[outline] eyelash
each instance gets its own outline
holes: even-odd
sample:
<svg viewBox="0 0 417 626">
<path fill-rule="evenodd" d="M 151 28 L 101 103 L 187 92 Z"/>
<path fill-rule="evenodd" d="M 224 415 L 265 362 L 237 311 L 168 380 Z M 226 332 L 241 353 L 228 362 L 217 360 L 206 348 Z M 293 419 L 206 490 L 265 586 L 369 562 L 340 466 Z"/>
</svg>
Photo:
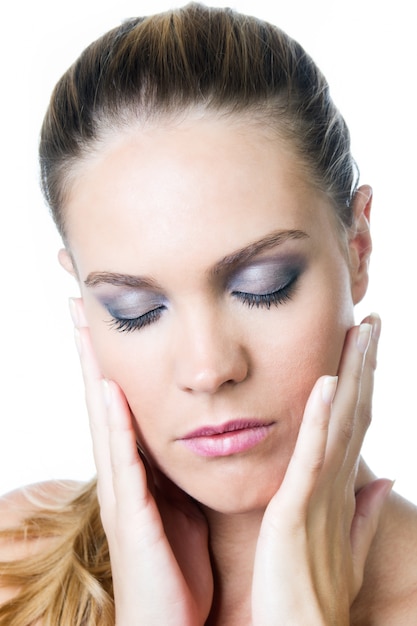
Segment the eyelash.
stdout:
<svg viewBox="0 0 417 626">
<path fill-rule="evenodd" d="M 283 287 L 276 291 L 266 294 L 253 294 L 234 290 L 233 295 L 243 302 L 248 308 L 265 308 L 269 310 L 272 305 L 281 305 L 291 300 L 298 277 L 296 275 L 292 280 Z"/>
<path fill-rule="evenodd" d="M 288 284 L 274 292 L 266 294 L 253 294 L 237 291 L 232 292 L 232 295 L 236 297 L 244 304 L 250 308 L 263 308 L 270 309 L 272 305 L 278 305 L 283 304 L 291 300 L 298 276 L 295 276 Z M 157 321 L 166 307 L 162 306 L 136 318 L 127 319 L 112 317 L 110 322 L 110 326 L 120 332 L 132 332 L 143 328 Z"/>
<path fill-rule="evenodd" d="M 120 332 L 130 332 L 141 329 L 157 321 L 166 307 L 162 306 L 152 310 L 136 318 L 128 319 L 130 318 L 125 319 L 121 318 L 113 317 L 110 322 L 110 326 Z"/>
</svg>

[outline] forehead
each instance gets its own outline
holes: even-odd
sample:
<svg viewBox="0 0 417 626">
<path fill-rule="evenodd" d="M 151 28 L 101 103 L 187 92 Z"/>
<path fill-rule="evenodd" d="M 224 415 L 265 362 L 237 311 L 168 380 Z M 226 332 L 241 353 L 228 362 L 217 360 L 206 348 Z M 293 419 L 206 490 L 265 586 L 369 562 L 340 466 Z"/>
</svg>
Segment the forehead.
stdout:
<svg viewBox="0 0 417 626">
<path fill-rule="evenodd" d="M 203 258 L 205 250 L 210 250 L 213 260 L 276 229 L 314 230 L 325 217 L 328 223 L 331 212 L 330 202 L 312 183 L 303 165 L 288 145 L 267 127 L 244 120 L 206 116 L 198 119 L 194 117 L 178 122 L 136 127 L 109 135 L 96 151 L 78 167 L 73 179 L 65 209 L 69 244 L 76 261 L 96 257 L 96 261 L 117 266 L 123 271 L 136 271 L 137 259 L 150 259 L 161 253 L 175 255 L 180 250 L 188 249 L 191 259 Z"/>
</svg>

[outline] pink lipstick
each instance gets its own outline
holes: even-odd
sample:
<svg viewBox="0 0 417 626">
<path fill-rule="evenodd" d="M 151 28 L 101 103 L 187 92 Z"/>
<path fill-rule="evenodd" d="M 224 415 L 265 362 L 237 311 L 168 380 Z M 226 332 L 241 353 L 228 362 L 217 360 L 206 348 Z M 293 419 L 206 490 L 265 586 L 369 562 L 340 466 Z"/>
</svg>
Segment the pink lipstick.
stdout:
<svg viewBox="0 0 417 626">
<path fill-rule="evenodd" d="M 268 436 L 273 424 L 272 422 L 267 423 L 254 420 L 234 420 L 218 426 L 207 426 L 194 430 L 183 437 L 180 441 L 190 450 L 200 456 L 211 457 L 219 457 L 228 456 L 244 452 L 254 447 Z"/>
</svg>

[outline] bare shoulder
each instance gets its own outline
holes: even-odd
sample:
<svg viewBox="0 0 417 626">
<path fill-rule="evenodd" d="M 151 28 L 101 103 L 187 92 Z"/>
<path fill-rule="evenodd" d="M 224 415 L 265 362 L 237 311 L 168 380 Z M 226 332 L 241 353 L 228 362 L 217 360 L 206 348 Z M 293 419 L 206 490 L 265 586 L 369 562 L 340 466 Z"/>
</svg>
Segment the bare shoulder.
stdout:
<svg viewBox="0 0 417 626">
<path fill-rule="evenodd" d="M 6 563 L 29 557 L 41 551 L 49 540 L 41 539 L 34 541 L 28 541 L 6 532 L 20 528 L 26 518 L 35 515 L 39 511 L 46 508 L 51 509 L 61 506 L 70 499 L 75 496 L 83 484 L 75 481 L 51 481 L 27 486 L 4 495 L 0 499 L 0 562 Z M 9 587 L 0 586 L 0 605 L 16 595 L 16 590 Z"/>
<path fill-rule="evenodd" d="M 417 623 L 417 507 L 393 492 L 384 513 L 372 548 L 368 560 L 363 587 L 354 606 L 352 623 L 356 626 L 409 626 Z"/>
<path fill-rule="evenodd" d="M 398 626 L 407 626 L 411 624 L 417 624 L 417 506 L 393 493 L 393 511 L 390 526 L 393 547 L 390 562 L 392 569 L 392 574 L 398 582 L 397 595 L 397 601 L 393 600 L 391 607 L 387 606 L 387 617 L 386 624 Z"/>
</svg>

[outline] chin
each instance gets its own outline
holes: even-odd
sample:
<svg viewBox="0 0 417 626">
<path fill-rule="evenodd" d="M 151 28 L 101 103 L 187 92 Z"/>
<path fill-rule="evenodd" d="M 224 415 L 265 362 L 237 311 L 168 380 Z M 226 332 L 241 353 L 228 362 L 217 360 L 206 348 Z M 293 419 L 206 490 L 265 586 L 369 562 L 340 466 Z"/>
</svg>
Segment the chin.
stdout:
<svg viewBox="0 0 417 626">
<path fill-rule="evenodd" d="M 245 492 L 233 490 L 226 488 L 223 493 L 207 497 L 198 501 L 202 507 L 222 515 L 241 515 L 259 512 L 263 513 L 272 498 L 278 489 L 281 483 L 273 486 L 268 489 L 264 487 L 253 491 L 251 490 Z"/>
<path fill-rule="evenodd" d="M 224 515 L 232 515 L 243 514 L 258 511 L 264 511 L 282 483 L 288 462 L 282 463 L 281 467 L 265 465 L 254 467 L 249 464 L 245 467 L 243 463 L 234 461 L 228 465 L 223 463 L 219 470 L 211 473 L 208 469 L 199 481 L 196 476 L 191 485 L 188 481 L 179 481 L 174 479 L 178 486 L 187 493 L 203 507 Z"/>
</svg>

